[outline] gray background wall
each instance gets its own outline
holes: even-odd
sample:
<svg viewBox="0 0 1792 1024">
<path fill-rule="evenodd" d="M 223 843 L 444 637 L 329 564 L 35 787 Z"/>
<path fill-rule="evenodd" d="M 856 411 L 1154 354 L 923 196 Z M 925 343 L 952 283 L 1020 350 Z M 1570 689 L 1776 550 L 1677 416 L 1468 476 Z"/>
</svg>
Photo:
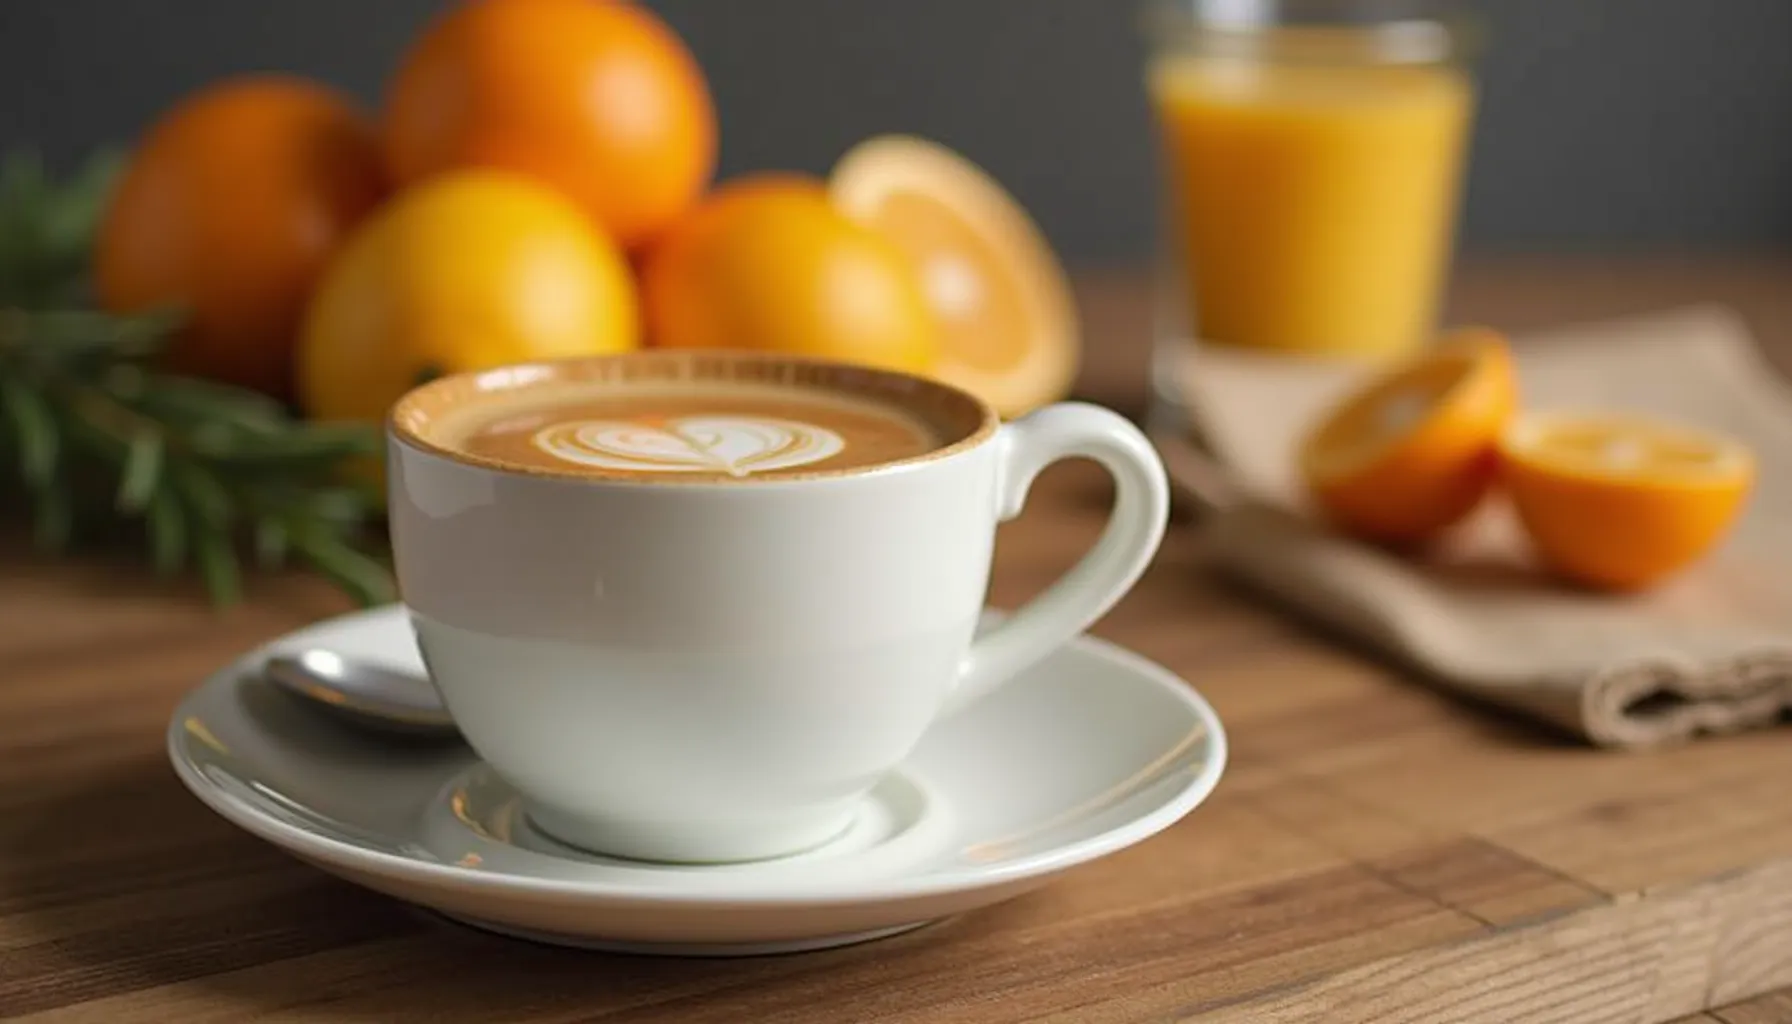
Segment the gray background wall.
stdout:
<svg viewBox="0 0 1792 1024">
<path fill-rule="evenodd" d="M 1022 198 L 1069 261 L 1083 265 L 1138 261 L 1150 251 L 1154 183 L 1151 129 L 1141 87 L 1133 0 L 654 0 L 706 65 L 723 120 L 723 173 L 769 166 L 823 171 L 850 142 L 873 132 L 898 129 L 933 136 L 981 162 Z M 1792 236 L 1792 0 L 1481 0 L 1491 36 L 1481 67 L 1484 90 L 1465 220 L 1470 248 L 1693 248 L 1786 245 Z M 373 102 L 385 73 L 412 33 L 444 0 L 0 0 L 0 145 L 34 144 L 60 162 L 96 144 L 128 141 L 165 103 L 213 77 L 236 71 L 285 68 L 325 77 Z"/>
</svg>

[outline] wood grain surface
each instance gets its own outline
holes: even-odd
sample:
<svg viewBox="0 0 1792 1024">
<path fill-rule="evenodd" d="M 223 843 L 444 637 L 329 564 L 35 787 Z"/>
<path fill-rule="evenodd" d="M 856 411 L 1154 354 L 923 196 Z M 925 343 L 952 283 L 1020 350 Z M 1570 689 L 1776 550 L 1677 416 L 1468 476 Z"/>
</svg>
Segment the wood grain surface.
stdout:
<svg viewBox="0 0 1792 1024">
<path fill-rule="evenodd" d="M 1792 1021 L 1792 921 L 1792 741 L 1777 729 L 1646 755 L 1599 752 L 1438 694 L 1250 603 L 1206 574 L 1198 526 L 1178 525 L 1138 590 L 1095 630 L 1183 674 L 1215 703 L 1233 735 L 1234 764 L 1211 801 L 1164 834 L 1012 903 L 882 942 L 820 953 L 730 961 L 636 959 L 542 948 L 460 929 L 329 878 L 228 827 L 179 787 L 161 753 L 163 722 L 183 691 L 245 648 L 345 606 L 313 580 L 258 579 L 246 606 L 215 615 L 192 589 L 167 589 L 113 563 L 48 563 L 0 541 L 0 1017 L 99 1024 L 271 1021 L 748 1022 L 1290 1022 L 1643 1024 L 1660 1021 L 1749 1024 Z M 1779 262 L 1511 260 L 1471 265 L 1455 297 L 1457 317 L 1521 328 L 1715 298 L 1739 307 L 1784 366 L 1792 352 L 1792 264 Z M 1002 529 L 993 602 L 1012 607 L 1057 575 L 1099 529 L 1109 492 L 1098 473 L 1069 465 L 1049 471 L 1024 518 Z M 1085 279 L 1090 361 L 1083 392 L 1135 411 L 1143 393 L 1146 293 L 1136 276 Z"/>
</svg>

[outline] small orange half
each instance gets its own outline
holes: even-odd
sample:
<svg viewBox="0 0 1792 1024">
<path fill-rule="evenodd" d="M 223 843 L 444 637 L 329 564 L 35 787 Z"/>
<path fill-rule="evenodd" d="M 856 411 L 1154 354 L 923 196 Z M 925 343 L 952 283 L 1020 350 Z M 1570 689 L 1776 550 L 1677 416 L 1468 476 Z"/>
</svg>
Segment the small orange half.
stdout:
<svg viewBox="0 0 1792 1024">
<path fill-rule="evenodd" d="M 1425 542 L 1465 517 L 1483 498 L 1497 475 L 1497 439 L 1517 405 L 1517 389 L 1510 353 L 1502 337 L 1489 329 L 1457 330 L 1420 358 L 1379 376 L 1341 402 L 1308 433 L 1299 452 L 1301 474 L 1313 498 L 1330 519 L 1346 531 L 1382 543 L 1404 545 Z"/>
<path fill-rule="evenodd" d="M 1501 439 L 1502 475 L 1514 506 L 1542 562 L 1569 579 L 1601 589 L 1632 590 L 1647 586 L 1697 560 L 1727 532 L 1752 486 L 1755 473 L 1754 455 L 1740 441 L 1709 430 L 1634 415 L 1597 412 L 1547 412 L 1522 415 L 1509 426 Z"/>
<path fill-rule="evenodd" d="M 1066 276 L 1043 235 L 1022 207 L 985 172 L 958 154 L 936 143 L 908 136 L 878 136 L 861 143 L 842 156 L 830 175 L 829 188 L 835 206 L 849 217 L 885 235 L 916 262 L 926 297 L 942 329 L 942 355 L 935 375 L 984 397 L 1005 417 L 1017 416 L 1065 396 L 1078 367 L 1080 331 Z"/>
</svg>

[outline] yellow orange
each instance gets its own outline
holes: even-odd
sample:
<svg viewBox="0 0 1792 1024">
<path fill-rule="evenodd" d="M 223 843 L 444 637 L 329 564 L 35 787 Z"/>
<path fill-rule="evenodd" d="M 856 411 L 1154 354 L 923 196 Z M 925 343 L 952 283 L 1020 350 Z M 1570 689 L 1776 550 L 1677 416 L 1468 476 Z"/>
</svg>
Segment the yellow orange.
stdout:
<svg viewBox="0 0 1792 1024">
<path fill-rule="evenodd" d="M 1727 532 L 1751 488 L 1755 471 L 1754 457 L 1741 442 L 1711 431 L 1626 414 L 1549 412 L 1527 414 L 1514 421 L 1501 437 L 1502 477 L 1517 512 L 1542 562 L 1567 578 L 1599 589 L 1632 590 L 1652 584 L 1698 559 Z"/>
<path fill-rule="evenodd" d="M 864 141 L 844 155 L 831 173 L 829 187 L 835 205 L 850 217 L 885 234 L 916 263 L 929 306 L 941 327 L 941 355 L 934 374 L 984 397 L 1004 416 L 1015 416 L 1065 396 L 1077 370 L 1080 340 L 1076 313 L 1064 273 L 1040 231 L 1018 203 L 977 166 L 943 146 L 913 137 L 883 136 Z"/>
<path fill-rule="evenodd" d="M 820 181 L 792 174 L 770 173 L 741 178 L 724 185 L 654 245 L 643 270 L 642 290 L 651 344 L 679 348 L 744 348 L 814 356 L 914 372 L 930 371 L 938 355 L 938 332 L 911 262 L 889 240 L 835 211 Z"/>
<path fill-rule="evenodd" d="M 386 152 L 392 171 L 407 182 L 457 167 L 484 167 L 512 170 L 548 182 L 570 197 L 626 248 L 642 243 L 681 216 L 700 197 L 713 171 L 717 145 L 716 117 L 706 81 L 684 43 L 652 11 L 633 3 L 586 0 L 476 0 L 456 6 L 429 27 L 405 57 L 388 91 L 384 130 Z"/>
<path fill-rule="evenodd" d="M 638 312 L 631 274 L 618 248 L 561 195 L 526 178 L 493 171 L 466 171 L 447 175 L 403 193 L 360 227 L 328 270 L 308 311 L 298 359 L 300 395 L 307 412 L 318 419 L 379 421 L 403 392 L 434 376 L 528 360 L 625 351 L 638 344 Z"/>
<path fill-rule="evenodd" d="M 1380 376 L 1344 400 L 1307 435 L 1300 452 L 1300 469 L 1312 497 L 1329 518 L 1348 532 L 1379 542 L 1402 545 L 1426 541 L 1464 518 L 1481 501 L 1496 477 L 1498 436 L 1517 406 L 1517 388 L 1510 354 L 1502 337 L 1490 330 L 1468 329 L 1456 332 L 1430 353 Z"/>
</svg>

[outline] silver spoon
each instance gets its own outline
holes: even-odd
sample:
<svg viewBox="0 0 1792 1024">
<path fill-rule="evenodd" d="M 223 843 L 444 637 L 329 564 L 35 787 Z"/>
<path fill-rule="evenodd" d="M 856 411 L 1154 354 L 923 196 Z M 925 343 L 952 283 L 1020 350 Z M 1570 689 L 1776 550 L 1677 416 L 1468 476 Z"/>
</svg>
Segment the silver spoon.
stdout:
<svg viewBox="0 0 1792 1024">
<path fill-rule="evenodd" d="M 415 675 L 349 659 L 325 649 L 310 649 L 269 658 L 263 666 L 263 676 L 275 685 L 355 723 L 387 731 L 421 735 L 458 735 L 458 730 L 430 681 Z"/>
</svg>

